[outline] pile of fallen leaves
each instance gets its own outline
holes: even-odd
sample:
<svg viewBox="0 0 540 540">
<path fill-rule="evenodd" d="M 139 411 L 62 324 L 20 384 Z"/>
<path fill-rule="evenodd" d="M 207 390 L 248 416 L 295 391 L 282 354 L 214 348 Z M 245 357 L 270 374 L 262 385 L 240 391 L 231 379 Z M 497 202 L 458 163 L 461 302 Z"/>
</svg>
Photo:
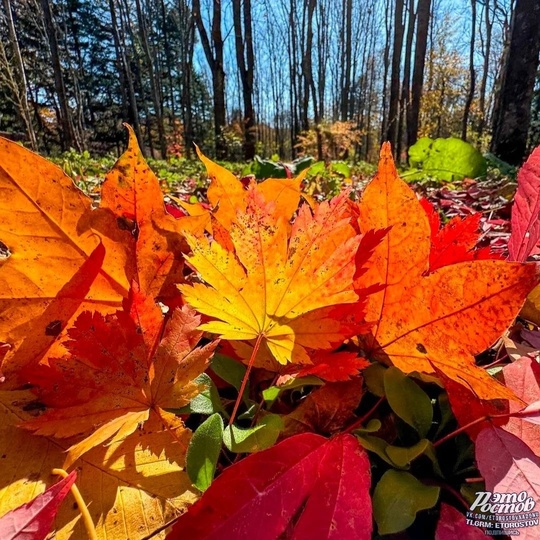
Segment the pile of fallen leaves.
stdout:
<svg viewBox="0 0 540 540">
<path fill-rule="evenodd" d="M 398 176 L 387 144 L 382 149 L 378 173 L 356 202 L 347 191 L 320 203 L 301 193 L 302 178 L 245 182 L 201 155 L 209 175 L 208 204 L 165 203 L 157 179 L 146 164 L 131 130 L 129 147 L 104 179 L 98 205 L 78 190 L 60 169 L 16 144 L 0 139 L 0 398 L 0 538 L 45 538 L 53 528 L 57 538 L 201 538 L 238 539 L 319 538 L 360 539 L 400 533 L 402 537 L 475 538 L 499 521 L 484 504 L 485 522 L 465 517 L 481 492 L 522 493 L 540 503 L 539 350 L 540 295 L 535 264 L 524 262 L 535 251 L 540 235 L 540 152 L 535 152 L 521 171 L 507 256 L 479 244 L 480 214 L 456 215 L 441 228 L 440 216 L 426 199 L 420 200 Z M 539 538 L 538 521 L 519 530 L 524 538 Z"/>
</svg>

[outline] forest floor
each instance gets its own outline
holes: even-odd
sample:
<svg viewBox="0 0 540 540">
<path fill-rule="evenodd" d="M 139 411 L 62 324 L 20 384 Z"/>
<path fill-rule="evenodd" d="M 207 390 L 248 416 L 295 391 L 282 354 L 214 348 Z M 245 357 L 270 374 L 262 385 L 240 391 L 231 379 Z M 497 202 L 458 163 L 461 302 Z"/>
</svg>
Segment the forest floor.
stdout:
<svg viewBox="0 0 540 540">
<path fill-rule="evenodd" d="M 489 245 L 494 252 L 506 257 L 508 239 L 510 232 L 510 220 L 513 197 L 517 186 L 515 176 L 504 175 L 498 169 L 490 169 L 486 178 L 474 179 L 466 178 L 462 181 L 450 183 L 433 178 L 409 183 L 418 194 L 427 198 L 440 213 L 443 221 L 448 220 L 455 216 L 464 217 L 479 211 L 482 215 L 481 222 L 482 237 L 480 246 L 484 247 Z M 149 164 L 159 179 L 164 193 L 189 202 L 206 202 L 207 181 L 204 166 L 199 160 L 190 160 L 182 158 L 173 158 L 167 161 L 148 159 Z M 349 174 L 346 178 L 340 168 L 341 175 L 329 166 L 322 172 L 307 175 L 303 191 L 316 199 L 320 199 L 337 194 L 344 186 L 351 187 L 354 196 L 359 196 L 374 174 L 377 167 L 368 163 L 363 162 L 355 164 L 346 164 Z M 87 153 L 79 154 L 72 151 L 54 159 L 83 191 L 97 198 L 100 191 L 100 186 L 107 172 L 113 165 L 116 159 L 112 156 L 93 158 Z M 240 163 L 224 162 L 223 166 L 238 176 L 248 178 L 251 168 Z M 407 176 L 408 171 L 404 170 L 403 177 Z"/>
</svg>

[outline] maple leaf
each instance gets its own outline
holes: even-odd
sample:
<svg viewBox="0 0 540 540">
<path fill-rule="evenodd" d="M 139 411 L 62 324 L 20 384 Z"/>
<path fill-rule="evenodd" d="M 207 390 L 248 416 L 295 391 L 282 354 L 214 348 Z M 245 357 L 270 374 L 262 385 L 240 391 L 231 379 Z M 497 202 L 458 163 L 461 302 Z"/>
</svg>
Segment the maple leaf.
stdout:
<svg viewBox="0 0 540 540">
<path fill-rule="evenodd" d="M 540 239 L 540 147 L 537 147 L 531 154 L 518 173 L 518 187 L 512 209 L 511 224 L 511 233 L 508 244 L 509 259 L 516 261 L 525 261 L 534 249 Z"/>
<path fill-rule="evenodd" d="M 158 180 L 146 162 L 141 152 L 133 129 L 126 125 L 129 135 L 128 147 L 107 175 L 102 186 L 100 208 L 110 210 L 116 218 L 118 227 L 129 230 L 131 234 L 131 245 L 134 255 L 131 261 L 135 266 L 133 273 L 140 290 L 147 295 L 162 298 L 173 295 L 176 290 L 173 284 L 183 280 L 183 253 L 187 247 L 182 236 L 186 231 L 195 234 L 202 234 L 206 223 L 206 216 L 199 215 L 176 218 L 167 212 Z"/>
<path fill-rule="evenodd" d="M 4 540 L 26 539 L 31 540 L 44 540 L 48 535 L 53 523 L 55 517 L 62 502 L 68 493 L 77 476 L 77 472 L 73 471 L 69 475 L 62 479 L 31 501 L 9 512 L 0 518 L 0 537 Z"/>
<path fill-rule="evenodd" d="M 197 154 L 205 166 L 210 183 L 207 192 L 207 197 L 212 209 L 206 212 L 212 217 L 212 223 L 210 227 L 210 232 L 215 233 L 214 228 L 218 227 L 220 234 L 225 234 L 236 220 L 237 211 L 246 211 L 249 197 L 248 191 L 241 181 L 232 173 L 208 158 L 196 147 Z M 290 219 L 298 207 L 301 195 L 300 186 L 308 170 L 304 170 L 295 179 L 267 179 L 260 183 L 253 181 L 248 185 L 268 202 L 273 202 L 275 206 L 274 212 L 283 216 L 286 220 Z M 183 204 L 182 207 L 191 215 L 201 215 L 201 205 L 191 206 Z"/>
<path fill-rule="evenodd" d="M 526 404 L 532 404 L 538 400 L 540 393 L 540 364 L 534 359 L 527 357 L 523 357 L 505 366 L 502 371 L 505 384 Z M 509 417 L 507 425 L 503 426 L 505 430 L 515 435 L 526 444 L 527 444 L 536 455 L 540 455 L 540 426 L 531 423 L 519 417 Z M 513 402 L 508 402 L 508 413 L 517 413 L 521 410 L 521 406 Z"/>
<path fill-rule="evenodd" d="M 183 538 L 231 540 L 241 538 L 257 538 L 261 540 L 273 540 L 280 538 L 312 539 L 316 538 L 369 540 L 372 532 L 371 502 L 369 491 L 371 481 L 369 459 L 354 437 L 348 434 L 339 435 L 329 440 L 310 432 L 291 437 L 269 449 L 249 456 L 225 470 L 212 484 L 199 501 L 179 519 L 167 539 L 172 540 Z"/>
<path fill-rule="evenodd" d="M 353 377 L 357 376 L 362 369 L 367 368 L 370 364 L 365 358 L 359 357 L 357 353 L 346 351 L 331 352 L 327 351 L 316 351 L 310 357 L 312 364 L 303 367 L 294 375 L 297 377 L 304 377 L 310 375 L 316 376 L 326 381 L 331 382 L 346 381 Z"/>
<path fill-rule="evenodd" d="M 338 432 L 354 418 L 354 412 L 363 396 L 363 377 L 356 377 L 349 381 L 326 384 L 310 393 L 294 411 L 284 417 L 285 426 L 282 437 L 288 437 L 295 434 L 306 432 L 313 432 L 325 435 L 329 435 Z"/>
<path fill-rule="evenodd" d="M 534 266 L 497 260 L 476 260 L 447 265 L 430 272 L 431 231 L 427 216 L 412 190 L 398 176 L 393 162 L 389 143 L 382 147 L 378 173 L 367 187 L 359 204 L 359 222 L 361 232 L 391 228 L 366 263 L 367 270 L 355 283 L 359 289 L 378 283 L 385 285 L 382 290 L 368 296 L 366 320 L 374 322 L 370 333 L 362 339 L 366 355 L 397 367 L 406 373 L 416 370 L 425 373 L 433 373 L 435 367 L 460 384 L 466 386 L 482 399 L 506 398 L 515 399 L 513 392 L 495 380 L 474 363 L 473 356 L 486 349 L 506 330 L 518 313 L 528 293 L 538 281 Z"/>
<path fill-rule="evenodd" d="M 511 233 L 508 245 L 509 260 L 524 261 L 536 250 L 540 235 L 540 199 L 539 195 L 540 179 L 540 146 L 534 150 L 518 173 L 518 187 L 512 209 L 511 224 Z M 536 324 L 540 324 L 540 287 L 537 286 L 529 295 L 521 313 L 522 317 Z"/>
<path fill-rule="evenodd" d="M 182 513 L 197 499 L 199 494 L 192 486 L 184 467 L 184 459 L 176 459 L 172 452 L 158 452 L 159 448 L 171 444 L 171 438 L 158 419 L 151 419 L 138 429 L 136 437 L 130 436 L 109 445 L 101 445 L 84 454 L 77 462 L 77 485 L 88 507 L 99 538 L 114 540 L 142 540 Z M 29 390 L 0 391 L 0 453 L 2 460 L 0 471 L 0 515 L 32 500 L 51 484 L 51 470 L 60 467 L 65 458 L 65 451 L 73 443 L 73 439 L 58 439 L 51 437 L 37 437 L 30 432 L 19 427 L 20 423 L 34 418 L 40 409 L 34 393 Z M 71 504 L 62 504 L 55 520 L 55 539 L 62 540 L 88 537 L 78 507 Z"/>
<path fill-rule="evenodd" d="M 0 137 L 0 242 L 6 249 L 0 261 L 0 340 L 12 345 L 1 367 L 8 386 L 17 386 L 20 369 L 43 356 L 53 345 L 57 337 L 77 314 L 86 309 L 96 309 L 106 313 L 117 310 L 130 287 L 125 267 L 130 254 L 127 244 L 129 233 L 118 229 L 113 216 L 108 212 L 96 212 L 92 210 L 92 201 L 79 190 L 60 168 L 13 142 Z"/>
<path fill-rule="evenodd" d="M 489 247 L 478 249 L 474 249 L 479 240 L 480 213 L 473 214 L 466 217 L 455 216 L 451 219 L 441 228 L 441 224 L 439 214 L 430 202 L 426 198 L 421 198 L 420 203 L 426 212 L 429 221 L 431 232 L 431 247 L 429 259 L 429 271 L 432 272 L 438 268 L 459 262 L 484 259 L 500 259 L 498 255 L 492 254 Z"/>
<path fill-rule="evenodd" d="M 468 426 L 466 432 L 474 442 L 478 435 L 486 426 L 492 425 L 502 425 L 508 422 L 509 418 L 504 416 L 508 411 L 508 400 L 483 400 L 478 398 L 473 391 L 467 387 L 446 376 L 444 372 L 436 369 L 436 373 L 443 383 L 446 390 L 451 408 L 459 426 Z M 481 422 L 473 423 L 477 420 L 485 417 L 489 417 Z M 521 410 L 521 405 L 516 405 L 516 410 Z M 472 422 L 473 426 L 469 426 Z"/>
<path fill-rule="evenodd" d="M 353 277 L 356 271 L 355 260 L 360 240 L 346 218 L 341 217 L 346 207 L 347 193 L 320 205 L 313 214 L 306 205 L 302 206 L 291 230 L 282 215 L 274 213 L 272 203 L 268 204 L 252 188 L 245 213 L 240 211 L 231 226 L 230 235 L 235 249 L 234 253 L 223 248 L 219 243 L 187 236 L 193 253 L 186 259 L 206 283 L 179 286 L 186 301 L 200 312 L 214 319 L 201 325 L 201 329 L 214 333 L 227 340 L 256 340 L 255 350 L 262 342 L 279 364 L 311 362 L 306 348 L 328 349 L 354 333 L 358 328 L 347 304 L 357 304 L 359 297 L 352 288 Z"/>
<path fill-rule="evenodd" d="M 50 366 L 39 365 L 32 382 L 37 385 L 40 400 L 52 408 L 36 419 L 22 425 L 36 434 L 63 438 L 92 433 L 70 448 L 64 468 L 70 467 L 83 453 L 109 440 L 109 444 L 132 435 L 144 422 L 151 421 L 164 425 L 170 436 L 171 446 L 165 449 L 167 454 L 171 449 L 180 457 L 185 453 L 190 436 L 181 419 L 165 409 L 179 408 L 187 404 L 201 390 L 194 380 L 206 367 L 217 343 L 212 343 L 200 348 L 194 348 L 202 333 L 196 329 L 201 320 L 189 308 L 175 309 L 167 325 L 160 309 L 152 300 L 133 288 L 130 298 L 125 304 L 125 310 L 106 316 L 97 313 L 83 312 L 68 333 L 71 340 L 66 343 L 70 356 L 50 360 Z"/>
<path fill-rule="evenodd" d="M 133 131 L 129 129 L 130 136 L 128 149 L 105 179 L 100 209 L 93 209 L 92 200 L 81 192 L 60 168 L 15 143 L 0 138 L 0 248 L 0 340 L 12 345 L 1 367 L 7 383 L 11 388 L 25 381 L 22 369 L 26 366 L 63 353 L 59 343 L 65 338 L 65 331 L 85 309 L 111 314 L 120 307 L 134 279 L 148 295 L 161 296 L 177 291 L 167 285 L 181 280 L 182 254 L 182 231 L 188 230 L 194 233 L 203 229 L 205 223 L 198 218 L 187 217 L 177 220 L 166 213 L 158 182 L 142 158 Z"/>
</svg>

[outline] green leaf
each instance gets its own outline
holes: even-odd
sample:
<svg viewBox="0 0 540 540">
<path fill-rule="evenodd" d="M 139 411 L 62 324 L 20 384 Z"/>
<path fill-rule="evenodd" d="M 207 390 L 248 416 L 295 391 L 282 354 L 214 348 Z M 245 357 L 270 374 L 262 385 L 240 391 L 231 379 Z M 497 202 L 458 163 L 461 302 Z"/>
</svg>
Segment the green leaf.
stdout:
<svg viewBox="0 0 540 540">
<path fill-rule="evenodd" d="M 378 527 L 378 531 L 380 535 L 395 533 L 405 530 L 414 522 L 417 512 L 431 508 L 436 504 L 439 497 L 440 488 L 435 486 L 426 486 L 409 473 L 403 471 L 387 470 L 376 486 L 373 497 L 373 509 L 374 517 Z"/>
<path fill-rule="evenodd" d="M 436 432 L 433 436 L 433 440 L 440 438 L 441 434 L 452 420 L 454 418 L 452 410 L 449 401 L 447 393 L 441 393 L 438 397 L 438 402 L 440 414 L 440 420 L 438 424 L 438 428 Z"/>
<path fill-rule="evenodd" d="M 417 443 L 410 447 L 401 447 L 390 445 L 387 446 L 385 451 L 388 456 L 397 467 L 403 469 L 408 469 L 412 461 L 425 454 L 432 462 L 434 471 L 438 476 L 442 477 L 443 475 L 438 462 L 434 448 L 430 440 L 422 439 Z"/>
<path fill-rule="evenodd" d="M 349 165 L 343 162 L 335 161 L 337 162 L 332 162 L 332 170 L 336 173 L 346 178 L 350 178 L 351 174 L 351 171 Z"/>
<path fill-rule="evenodd" d="M 353 432 L 357 437 L 360 444 L 367 450 L 376 454 L 387 463 L 392 466 L 399 469 L 406 470 L 410 469 L 410 463 L 415 459 L 424 454 L 432 461 L 434 471 L 438 476 L 443 477 L 432 443 L 428 439 L 423 439 L 411 447 L 400 447 L 391 445 L 381 438 L 367 434 L 370 433 L 359 429 Z"/>
<path fill-rule="evenodd" d="M 193 484 L 201 491 L 205 491 L 210 485 L 213 479 L 222 444 L 223 436 L 223 422 L 221 416 L 216 413 L 205 420 L 194 433 L 188 447 L 186 462 L 186 470 Z"/>
<path fill-rule="evenodd" d="M 312 175 L 323 174 L 326 170 L 326 165 L 324 161 L 317 161 L 310 166 L 309 170 L 309 174 Z"/>
<path fill-rule="evenodd" d="M 387 463 L 392 466 L 395 465 L 386 453 L 386 449 L 389 445 L 384 439 L 366 434 L 362 434 L 355 431 L 358 440 L 362 447 L 376 454 Z"/>
<path fill-rule="evenodd" d="M 215 385 L 211 378 L 207 374 L 203 373 L 195 379 L 196 383 L 205 385 L 205 390 L 192 399 L 189 405 L 189 412 L 210 415 L 223 410 L 219 394 Z"/>
<path fill-rule="evenodd" d="M 271 406 L 280 393 L 287 390 L 292 390 L 297 388 L 301 388 L 305 386 L 320 386 L 324 384 L 322 380 L 314 376 L 305 376 L 307 377 L 292 378 L 284 384 L 280 386 L 272 386 L 262 391 L 263 399 Z"/>
<path fill-rule="evenodd" d="M 212 371 L 222 379 L 231 385 L 239 391 L 247 368 L 241 363 L 221 354 L 215 354 L 212 360 L 211 367 Z M 244 401 L 246 400 L 249 395 L 249 382 L 247 382 L 243 397 Z"/>
<path fill-rule="evenodd" d="M 236 453 L 252 453 L 260 451 L 273 446 L 284 426 L 283 421 L 279 415 L 273 414 L 267 414 L 254 428 L 243 429 L 234 425 L 225 427 L 223 438 L 225 444 L 230 451 Z"/>
<path fill-rule="evenodd" d="M 433 408 L 429 396 L 412 380 L 406 376 L 398 369 L 394 367 L 389 367 L 384 374 L 384 386 L 385 392 L 389 405 L 398 417 L 417 430 L 421 437 L 425 437 L 431 427 L 433 416 Z"/>
<path fill-rule="evenodd" d="M 410 447 L 401 447 L 390 445 L 386 448 L 386 453 L 397 466 L 401 468 L 408 468 L 412 461 L 424 453 L 430 443 L 430 441 L 426 439 L 422 439 L 417 443 Z"/>
<path fill-rule="evenodd" d="M 263 398 L 270 407 L 273 403 L 278 397 L 281 391 L 280 387 L 272 386 L 262 391 L 262 394 Z"/>
<path fill-rule="evenodd" d="M 387 368 L 382 365 L 378 363 L 373 363 L 367 368 L 363 372 L 364 379 L 367 389 L 373 394 L 379 397 L 385 396 L 384 381 L 384 375 L 387 369 Z"/>
<path fill-rule="evenodd" d="M 380 420 L 378 419 L 371 419 L 366 426 L 359 428 L 358 428 L 353 432 L 356 434 L 367 434 L 376 432 L 381 428 L 382 424 Z"/>
</svg>

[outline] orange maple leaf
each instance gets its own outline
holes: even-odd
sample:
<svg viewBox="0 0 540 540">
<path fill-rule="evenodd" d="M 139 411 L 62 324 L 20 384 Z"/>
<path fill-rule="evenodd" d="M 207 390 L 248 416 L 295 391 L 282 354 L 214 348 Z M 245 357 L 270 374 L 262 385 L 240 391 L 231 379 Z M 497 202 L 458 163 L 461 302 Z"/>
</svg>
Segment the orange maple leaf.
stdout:
<svg viewBox="0 0 540 540">
<path fill-rule="evenodd" d="M 208 158 L 196 147 L 197 154 L 205 166 L 210 183 L 207 192 L 207 198 L 213 210 L 205 213 L 212 218 L 211 232 L 216 233 L 213 229 L 217 226 L 220 234 L 225 234 L 230 229 L 238 211 L 245 212 L 248 204 L 248 191 L 241 181 L 231 172 Z M 274 179 L 270 178 L 258 183 L 254 181 L 250 182 L 250 188 L 254 190 L 268 202 L 274 202 L 274 212 L 283 216 L 286 220 L 290 219 L 298 207 L 301 195 L 301 184 L 308 170 L 304 170 L 295 179 Z M 203 213 L 200 205 L 191 206 L 182 204 L 183 208 L 191 215 L 195 216 Z"/>
<path fill-rule="evenodd" d="M 183 253 L 187 248 L 182 233 L 202 234 L 208 218 L 203 215 L 186 216 L 176 219 L 167 212 L 163 200 L 163 195 L 157 179 L 142 156 L 132 127 L 126 125 L 129 133 L 128 148 L 115 164 L 106 177 L 102 187 L 100 208 L 109 210 L 115 215 L 118 227 L 129 230 L 131 234 L 131 246 L 134 256 L 131 262 L 135 265 L 132 272 L 141 291 L 147 295 L 163 299 L 173 295 L 176 290 L 173 284 L 183 280 Z"/>
<path fill-rule="evenodd" d="M 5 388 L 11 388 L 25 381 L 20 372 L 24 367 L 51 356 L 63 354 L 59 344 L 65 336 L 65 330 L 83 310 L 97 310 L 104 314 L 116 311 L 128 293 L 130 282 L 134 279 L 147 294 L 163 296 L 173 291 L 167 284 L 181 279 L 182 254 L 179 248 L 182 242 L 181 232 L 186 229 L 195 232 L 203 229 L 199 218 L 188 217 L 177 220 L 166 214 L 158 182 L 142 158 L 135 137 L 130 129 L 129 147 L 108 175 L 103 188 L 101 207 L 93 210 L 92 200 L 81 192 L 60 168 L 17 144 L 0 138 L 0 303 L 0 340 L 10 344 L 11 348 L 0 367 L 6 378 Z"/>
<path fill-rule="evenodd" d="M 231 224 L 230 235 L 235 251 L 229 251 L 216 242 L 187 236 L 193 253 L 186 260 L 199 273 L 205 284 L 184 285 L 180 287 L 186 301 L 197 310 L 214 319 L 202 325 L 201 329 L 214 333 L 227 340 L 256 340 L 254 356 L 262 344 L 279 363 L 311 363 L 306 349 L 328 349 L 358 331 L 361 318 L 357 304 L 360 296 L 353 290 L 353 280 L 356 270 L 355 259 L 360 241 L 346 215 L 347 192 L 321 205 L 312 213 L 307 205 L 302 206 L 292 228 L 280 212 L 274 212 L 274 203 L 268 203 L 251 187 L 246 210 L 237 212 L 235 221 Z"/>
<path fill-rule="evenodd" d="M 83 312 L 68 331 L 70 340 L 65 345 L 70 353 L 62 358 L 50 359 L 49 365 L 38 365 L 31 378 L 40 400 L 50 408 L 37 419 L 25 422 L 22 426 L 39 435 L 63 438 L 90 433 L 87 437 L 70 448 L 64 468 L 71 466 L 83 453 L 107 441 L 111 444 L 131 435 L 146 422 L 164 426 L 170 436 L 169 441 L 176 460 L 181 459 L 185 453 L 190 436 L 181 419 L 167 410 L 185 406 L 200 390 L 199 385 L 193 381 L 207 366 L 218 342 L 195 348 L 202 334 L 197 328 L 201 319 L 188 307 L 176 308 L 167 323 L 160 309 L 152 299 L 132 289 L 130 298 L 124 302 L 124 311 L 104 316 L 100 313 Z M 161 447 L 154 449 L 158 455 L 163 451 L 167 454 L 170 449 Z M 157 434 L 157 440 L 163 441 L 162 434 Z"/>
<path fill-rule="evenodd" d="M 379 282 L 385 285 L 384 289 L 368 297 L 366 320 L 375 322 L 369 335 L 363 337 L 363 345 L 367 356 L 391 363 L 406 373 L 417 370 L 426 373 L 434 373 L 434 367 L 444 372 L 446 376 L 469 388 L 481 399 L 515 398 L 514 394 L 475 364 L 473 356 L 486 349 L 504 332 L 517 315 L 528 293 L 538 281 L 534 265 L 511 263 L 499 260 L 475 260 L 446 265 L 430 273 L 430 226 L 426 213 L 414 193 L 398 176 L 388 143 L 382 147 L 378 174 L 367 187 L 359 205 L 359 223 L 361 231 L 391 228 L 366 264 L 367 271 L 357 280 L 356 287 L 363 288 Z"/>
</svg>

